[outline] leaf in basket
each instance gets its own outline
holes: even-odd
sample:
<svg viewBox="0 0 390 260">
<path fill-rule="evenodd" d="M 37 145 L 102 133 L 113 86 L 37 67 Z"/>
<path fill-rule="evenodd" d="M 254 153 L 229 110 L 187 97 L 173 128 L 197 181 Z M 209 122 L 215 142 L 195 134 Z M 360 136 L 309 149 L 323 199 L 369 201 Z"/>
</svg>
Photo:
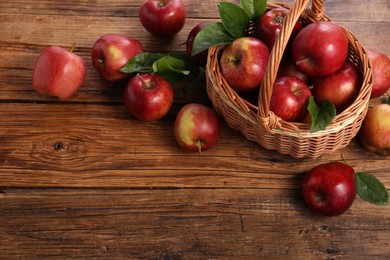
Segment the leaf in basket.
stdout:
<svg viewBox="0 0 390 260">
<path fill-rule="evenodd" d="M 165 56 L 165 54 L 159 53 L 151 53 L 145 52 L 137 55 L 130 59 L 124 67 L 120 69 L 121 72 L 126 73 L 150 72 L 154 71 L 153 70 L 153 63 L 157 60 Z"/>
<path fill-rule="evenodd" d="M 267 0 L 241 0 L 240 3 L 245 12 L 251 17 L 251 19 L 259 17 L 263 15 L 265 11 L 266 7 Z"/>
<path fill-rule="evenodd" d="M 194 40 L 193 46 L 192 55 L 195 55 L 213 46 L 217 46 L 218 45 L 231 43 L 235 38 L 228 33 L 222 23 L 218 22 L 215 23 L 211 23 L 205 26 L 196 36 Z"/>
<path fill-rule="evenodd" d="M 231 35 L 235 38 L 239 38 L 245 36 L 245 32 L 250 22 L 251 18 L 240 6 L 233 3 L 227 2 L 218 2 L 218 8 L 221 20 L 224 27 L 229 33 Z"/>
<path fill-rule="evenodd" d="M 327 101 L 325 101 L 319 108 L 316 103 L 313 96 L 312 95 L 309 99 L 308 110 L 310 114 L 311 118 L 311 125 L 310 129 L 311 133 L 312 133 L 323 130 L 332 122 L 336 115 L 336 111 L 335 107 L 331 102 Z"/>
<path fill-rule="evenodd" d="M 388 204 L 388 194 L 387 190 L 383 184 L 374 176 L 368 173 L 360 172 L 356 174 L 356 191 L 359 196 L 363 199 L 371 203 L 378 205 L 384 205 Z"/>
</svg>

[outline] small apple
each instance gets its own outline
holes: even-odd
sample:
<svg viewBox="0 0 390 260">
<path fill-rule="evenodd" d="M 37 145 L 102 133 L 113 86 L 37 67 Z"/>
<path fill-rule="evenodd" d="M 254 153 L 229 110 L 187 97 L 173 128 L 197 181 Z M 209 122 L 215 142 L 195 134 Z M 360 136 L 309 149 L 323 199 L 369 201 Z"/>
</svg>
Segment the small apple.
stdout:
<svg viewBox="0 0 390 260">
<path fill-rule="evenodd" d="M 186 10 L 182 0 L 146 0 L 140 7 L 139 15 L 140 21 L 144 28 L 151 33 L 156 36 L 163 38 L 169 38 L 178 33 L 184 26 L 186 18 Z"/>
<path fill-rule="evenodd" d="M 310 170 L 304 178 L 302 186 L 302 191 L 303 197 L 308 207 L 315 212 L 328 216 L 335 216 L 344 213 L 352 204 L 356 196 L 355 172 L 352 167 L 340 162 L 329 162 L 317 166 Z"/>
<path fill-rule="evenodd" d="M 366 116 L 363 121 L 362 125 L 359 131 L 359 137 L 360 141 L 364 148 L 371 152 L 374 152 L 384 156 L 390 156 L 390 104 L 379 104 L 369 109 Z"/>
<path fill-rule="evenodd" d="M 362 74 L 358 70 L 352 63 L 348 61 L 336 72 L 330 75 L 318 78 L 313 78 L 311 82 L 312 86 L 312 93 L 314 97 L 317 104 L 321 104 L 326 101 L 330 101 L 335 107 L 338 114 L 340 113 L 354 102 L 359 93 L 361 87 L 362 79 Z"/>
<path fill-rule="evenodd" d="M 375 98 L 380 96 L 385 93 L 390 89 L 390 58 L 384 54 L 371 50 L 367 50 L 367 54 L 372 66 L 372 87 L 371 98 Z"/>
<path fill-rule="evenodd" d="M 66 99 L 72 96 L 77 91 L 84 81 L 86 74 L 86 65 L 84 60 L 78 55 L 58 46 L 52 46 L 45 49 L 39 56 L 35 64 L 33 72 L 32 84 L 35 90 L 39 93 L 58 97 L 60 99 Z"/>
<path fill-rule="evenodd" d="M 270 110 L 274 112 L 278 116 L 284 120 L 289 122 L 298 121 L 302 120 L 307 113 L 308 112 L 307 107 L 309 99 L 311 92 L 308 86 L 301 80 L 295 77 L 291 76 L 287 76 L 285 77 L 281 77 L 276 79 L 274 83 L 270 103 Z"/>
<path fill-rule="evenodd" d="M 307 84 L 309 84 L 310 80 L 310 77 L 299 70 L 296 65 L 291 59 L 285 58 L 286 59 L 282 59 L 281 63 L 279 65 L 278 74 L 277 72 L 277 77 L 289 76 L 293 76 L 298 78 L 305 82 Z"/>
<path fill-rule="evenodd" d="M 174 125 L 174 135 L 179 146 L 191 152 L 202 152 L 210 149 L 217 143 L 220 133 L 220 122 L 216 113 L 210 108 L 204 105 L 195 103 L 189 103 L 182 107 L 178 113 Z"/>
<path fill-rule="evenodd" d="M 296 36 L 293 42 L 292 49 L 291 51 L 293 59 L 299 69 L 306 74 L 313 77 L 320 77 L 329 75 L 334 73 L 341 68 L 345 62 L 348 54 L 348 39 L 345 31 L 342 27 L 335 23 L 330 21 L 318 21 L 310 24 L 303 28 Z"/>
<path fill-rule="evenodd" d="M 223 50 L 220 60 L 221 73 L 229 85 L 236 91 L 250 91 L 258 88 L 263 80 L 270 53 L 268 47 L 258 39 L 253 37 L 243 37 L 236 39 Z"/>
<path fill-rule="evenodd" d="M 105 34 L 100 37 L 94 44 L 92 49 L 91 56 L 93 66 L 105 80 L 113 82 L 128 78 L 132 75 L 123 73 L 118 70 L 125 66 L 128 61 L 136 55 L 140 53 L 144 52 L 143 48 L 141 44 L 138 40 L 121 35 L 117 34 Z"/>
<path fill-rule="evenodd" d="M 207 60 L 208 50 L 206 50 L 202 52 L 195 55 L 192 55 L 193 43 L 196 36 L 205 26 L 211 23 L 210 21 L 203 21 L 194 26 L 188 35 L 186 43 L 186 52 L 188 56 L 192 58 L 193 61 L 199 65 L 204 66 L 206 65 Z"/>
<path fill-rule="evenodd" d="M 159 75 L 155 74 L 146 73 L 144 74 L 138 74 L 131 78 L 126 86 L 124 96 L 124 102 L 130 113 L 138 119 L 142 121 L 155 121 L 160 119 L 168 113 L 172 105 L 174 93 L 170 84 L 163 78 Z"/>
<path fill-rule="evenodd" d="M 254 36 L 258 38 L 266 44 L 271 51 L 273 45 L 282 28 L 283 22 L 285 18 L 289 11 L 288 9 L 284 8 L 273 8 L 266 12 L 255 21 L 255 27 Z M 294 27 L 290 37 L 290 39 L 294 39 L 296 35 L 303 27 L 301 20 L 298 20 Z"/>
</svg>

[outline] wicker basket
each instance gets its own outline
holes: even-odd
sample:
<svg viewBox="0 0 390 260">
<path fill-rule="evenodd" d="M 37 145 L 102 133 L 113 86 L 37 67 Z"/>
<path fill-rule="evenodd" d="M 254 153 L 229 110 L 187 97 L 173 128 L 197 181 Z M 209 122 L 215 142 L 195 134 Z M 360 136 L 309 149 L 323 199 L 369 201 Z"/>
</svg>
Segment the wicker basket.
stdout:
<svg viewBox="0 0 390 260">
<path fill-rule="evenodd" d="M 349 52 L 348 59 L 357 66 L 363 75 L 362 85 L 358 96 L 352 105 L 336 116 L 332 123 L 324 130 L 311 133 L 309 124 L 284 121 L 269 110 L 273 84 L 275 80 L 280 62 L 294 25 L 299 18 L 306 23 L 311 23 L 317 21 L 327 21 L 331 19 L 323 14 L 322 0 L 312 0 L 311 8 L 307 8 L 309 0 L 298 0 L 291 6 L 281 3 L 267 3 L 267 10 L 282 6 L 290 10 L 286 18 L 280 34 L 271 52 L 264 79 L 259 91 L 258 106 L 252 104 L 238 95 L 226 82 L 220 72 L 219 59 L 224 46 L 218 46 L 210 48 L 206 69 L 207 81 L 207 93 L 215 109 L 223 118 L 230 127 L 240 132 L 248 139 L 256 142 L 266 149 L 275 150 L 282 154 L 287 154 L 297 158 L 315 158 L 327 153 L 331 153 L 348 145 L 353 137 L 357 134 L 368 109 L 372 83 L 371 69 L 366 52 L 352 33 L 346 30 L 349 42 Z"/>
</svg>

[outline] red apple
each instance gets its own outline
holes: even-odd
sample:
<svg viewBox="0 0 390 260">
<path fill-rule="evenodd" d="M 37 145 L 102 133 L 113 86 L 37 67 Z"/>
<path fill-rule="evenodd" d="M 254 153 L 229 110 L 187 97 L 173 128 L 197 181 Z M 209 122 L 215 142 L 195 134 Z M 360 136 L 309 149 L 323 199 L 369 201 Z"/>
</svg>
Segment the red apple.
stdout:
<svg viewBox="0 0 390 260">
<path fill-rule="evenodd" d="M 202 152 L 210 149 L 217 143 L 220 133 L 220 121 L 214 110 L 204 105 L 195 103 L 189 103 L 181 108 L 177 115 L 174 125 L 174 135 L 176 140 L 180 147 L 192 152 Z"/>
<path fill-rule="evenodd" d="M 327 100 L 331 102 L 335 106 L 337 113 L 340 113 L 354 102 L 359 93 L 361 87 L 362 81 L 362 76 L 356 67 L 350 62 L 346 62 L 338 71 L 328 76 L 317 78 L 312 78 L 312 93 L 314 97 L 317 104 L 321 104 Z"/>
<path fill-rule="evenodd" d="M 360 129 L 359 133 L 359 137 L 360 141 L 364 148 L 371 152 L 374 152 L 386 156 L 390 156 L 390 104 L 379 104 L 369 109 Z"/>
<path fill-rule="evenodd" d="M 255 30 L 254 35 L 266 44 L 271 51 L 273 45 L 282 28 L 283 22 L 285 18 L 289 11 L 288 9 L 284 8 L 275 8 L 271 9 L 258 18 L 255 24 Z M 298 20 L 294 27 L 290 37 L 290 39 L 294 39 L 295 35 L 301 30 L 303 26 L 301 20 Z"/>
<path fill-rule="evenodd" d="M 276 78 L 273 88 L 270 103 L 270 110 L 274 112 L 278 116 L 282 118 L 283 120 L 292 122 L 293 121 L 301 121 L 308 111 L 307 108 L 309 97 L 311 96 L 311 92 L 308 86 L 301 80 L 295 77 L 291 76 L 287 76 L 285 77 Z"/>
<path fill-rule="evenodd" d="M 355 177 L 355 173 L 352 167 L 340 162 L 330 162 L 328 163 L 320 164 L 308 172 L 303 181 L 302 188 L 303 197 L 308 207 L 318 213 L 328 216 L 335 216 L 344 213 L 352 204 L 356 196 Z"/>
<path fill-rule="evenodd" d="M 293 76 L 298 78 L 305 82 L 307 84 L 309 84 L 310 80 L 310 77 L 299 70 L 294 62 L 290 59 L 284 58 L 279 65 L 278 74 L 277 72 L 277 77 L 289 76 Z"/>
<path fill-rule="evenodd" d="M 124 101 L 130 113 L 138 119 L 142 121 L 153 121 L 158 120 L 165 116 L 171 108 L 173 101 L 173 90 L 170 84 L 162 77 L 156 74 L 144 73 L 146 74 L 138 74 L 131 78 L 126 86 L 124 96 Z"/>
<path fill-rule="evenodd" d="M 185 23 L 186 17 L 186 12 L 185 7 L 182 0 L 146 0 L 141 6 L 139 13 L 140 22 L 146 30 L 155 35 L 162 38 L 169 38 L 178 33 L 183 27 Z"/>
<path fill-rule="evenodd" d="M 220 59 L 221 73 L 229 85 L 236 91 L 250 91 L 259 87 L 263 80 L 266 67 L 269 57 L 269 50 L 267 46 L 257 38 L 251 37 L 243 37 L 235 40 L 225 48 Z"/>
<path fill-rule="evenodd" d="M 382 53 L 376 52 L 372 50 L 367 50 L 367 54 L 369 59 L 371 63 L 372 71 L 372 87 L 371 98 L 375 98 L 380 96 L 385 93 L 390 89 L 390 58 Z"/>
<path fill-rule="evenodd" d="M 45 94 L 58 97 L 60 99 L 66 99 L 72 96 L 77 91 L 84 81 L 86 74 L 86 65 L 84 59 L 72 52 L 57 46 L 51 46 L 43 51 L 39 56 L 35 64 L 33 73 L 32 84 L 35 90 L 39 93 Z"/>
<path fill-rule="evenodd" d="M 130 77 L 130 75 L 119 71 L 122 67 L 124 67 L 128 61 L 136 55 L 140 53 L 144 52 L 143 48 L 141 44 L 138 40 L 121 35 L 117 34 L 105 34 L 98 39 L 95 43 L 92 49 L 91 55 L 92 63 L 94 67 L 105 80 L 110 81 L 118 81 Z"/>
<path fill-rule="evenodd" d="M 318 22 L 312 23 L 302 29 L 295 37 L 292 47 L 292 57 L 298 68 L 304 73 L 313 77 L 320 77 L 329 75 L 334 73 L 341 68 L 341 66 L 345 63 L 348 53 L 348 39 L 345 30 L 336 23 L 328 21 L 322 21 Z"/>
<path fill-rule="evenodd" d="M 186 52 L 188 56 L 192 58 L 192 60 L 198 64 L 198 65 L 205 66 L 207 61 L 208 50 L 206 50 L 202 52 L 195 55 L 192 55 L 193 43 L 196 36 L 203 28 L 211 22 L 207 21 L 203 21 L 194 26 L 188 35 L 186 43 Z"/>
</svg>

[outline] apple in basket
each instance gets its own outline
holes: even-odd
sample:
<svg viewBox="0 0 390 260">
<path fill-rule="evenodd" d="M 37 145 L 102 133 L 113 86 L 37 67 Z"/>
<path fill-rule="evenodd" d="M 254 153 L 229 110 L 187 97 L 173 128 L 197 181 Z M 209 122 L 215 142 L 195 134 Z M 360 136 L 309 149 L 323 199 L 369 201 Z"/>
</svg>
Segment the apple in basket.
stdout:
<svg viewBox="0 0 390 260">
<path fill-rule="evenodd" d="M 371 152 L 374 152 L 386 156 L 390 156 L 390 104 L 382 104 L 376 105 L 369 109 L 366 116 L 363 121 L 362 125 L 359 131 L 359 137 L 360 141 L 364 148 Z"/>
<path fill-rule="evenodd" d="M 163 38 L 169 38 L 173 36 L 179 32 L 184 26 L 186 18 L 186 10 L 184 4 L 182 0 L 146 0 L 141 6 L 139 11 L 139 15 L 140 21 L 144 28 L 151 33 L 156 36 Z"/>
<path fill-rule="evenodd" d="M 333 22 L 327 21 L 318 21 L 310 24 L 303 28 L 296 36 L 292 45 L 292 57 L 298 68 L 304 73 L 313 77 L 320 77 L 332 74 L 339 70 L 345 62 L 348 54 L 348 38 L 345 29 Z"/>
<path fill-rule="evenodd" d="M 66 99 L 72 96 L 77 91 L 84 81 L 86 74 L 86 65 L 83 58 L 72 52 L 57 46 L 52 46 L 47 48 L 41 53 L 36 61 L 33 72 L 32 83 L 35 90 L 39 93 L 45 94 L 58 97 L 60 99 Z"/>
<path fill-rule="evenodd" d="M 124 102 L 130 113 L 138 119 L 142 121 L 152 121 L 159 120 L 167 114 L 172 106 L 174 93 L 171 85 L 162 77 L 160 75 L 148 73 L 138 74 L 131 78 L 126 86 L 124 94 Z"/>
<path fill-rule="evenodd" d="M 266 12 L 255 21 L 255 27 L 254 36 L 258 38 L 266 44 L 269 48 L 271 50 L 277 37 L 282 29 L 283 22 L 285 18 L 289 11 L 288 9 L 280 7 L 282 8 L 273 8 Z M 294 27 L 290 37 L 290 39 L 294 39 L 295 35 L 302 29 L 303 25 L 301 21 L 302 20 L 298 20 Z"/>
<path fill-rule="evenodd" d="M 258 88 L 263 80 L 270 53 L 268 47 L 263 42 L 256 38 L 252 37 L 242 37 L 236 39 L 231 43 L 227 45 L 223 51 L 219 62 L 220 62 L 221 73 L 230 87 L 236 91 L 250 91 Z"/>
<path fill-rule="evenodd" d="M 352 62 L 347 61 L 338 71 L 330 75 L 322 77 L 317 78 L 313 78 L 311 82 L 312 86 L 312 93 L 314 97 L 317 104 L 321 104 L 326 101 L 330 101 L 335 107 L 338 114 L 341 112 L 353 103 L 358 95 L 361 87 L 362 81 L 362 74 L 358 70 L 356 66 L 351 63 Z"/>
<path fill-rule="evenodd" d="M 206 21 L 202 21 L 194 26 L 188 35 L 186 42 L 186 52 L 188 56 L 192 58 L 193 61 L 199 65 L 204 66 L 206 65 L 207 60 L 208 50 L 205 50 L 195 55 L 192 55 L 193 45 L 194 40 L 197 34 L 207 25 L 211 23 L 212 22 Z"/>
<path fill-rule="evenodd" d="M 138 40 L 121 35 L 117 34 L 105 34 L 100 37 L 94 44 L 91 54 L 92 64 L 93 66 L 104 79 L 108 81 L 118 81 L 127 78 L 132 75 L 130 74 L 123 73 L 119 71 L 131 58 L 140 53 L 144 52 L 143 48 L 141 44 Z"/>
<path fill-rule="evenodd" d="M 220 135 L 220 120 L 216 113 L 210 108 L 204 105 L 196 103 L 189 103 L 182 107 L 178 113 L 174 125 L 174 135 L 176 140 L 180 147 L 191 152 L 201 152 L 211 149 L 217 142 Z"/>
<path fill-rule="evenodd" d="M 320 214 L 328 216 L 335 216 L 344 213 L 352 204 L 356 196 L 356 187 L 355 172 L 353 168 L 341 162 L 330 162 L 328 163 L 320 164 L 309 171 L 304 178 L 302 186 L 302 192 L 304 200 L 310 209 Z"/>
<path fill-rule="evenodd" d="M 309 99 L 311 95 L 310 88 L 306 84 L 306 83 L 296 77 L 292 76 L 284 76 L 276 79 L 273 86 L 271 98 L 270 103 L 270 110 L 274 112 L 279 117 L 286 121 L 301 121 L 308 112 L 307 107 Z"/>
<path fill-rule="evenodd" d="M 367 50 L 367 54 L 372 66 L 372 81 L 373 79 L 371 98 L 375 98 L 380 96 L 385 93 L 390 89 L 390 58 L 384 54 L 371 50 Z"/>
<path fill-rule="evenodd" d="M 301 72 L 293 61 L 293 60 L 287 57 L 284 57 L 279 65 L 277 76 L 277 77 L 288 76 L 294 76 L 300 79 L 306 83 L 307 84 L 309 84 L 310 80 L 310 77 L 307 75 Z"/>
</svg>

